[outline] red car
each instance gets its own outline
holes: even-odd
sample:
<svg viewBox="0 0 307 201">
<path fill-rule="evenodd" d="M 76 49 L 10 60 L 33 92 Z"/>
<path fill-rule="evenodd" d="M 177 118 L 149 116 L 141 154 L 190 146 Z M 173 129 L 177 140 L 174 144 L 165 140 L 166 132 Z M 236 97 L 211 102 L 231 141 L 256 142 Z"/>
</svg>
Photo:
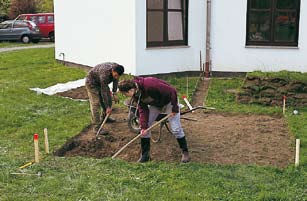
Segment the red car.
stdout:
<svg viewBox="0 0 307 201">
<path fill-rule="evenodd" d="M 38 13 L 36 14 L 23 14 L 19 15 L 16 19 L 21 20 L 28 20 L 32 21 L 37 24 L 37 25 L 39 28 L 43 38 L 48 38 L 53 42 L 55 38 L 54 31 L 54 14 L 52 13 Z"/>
</svg>

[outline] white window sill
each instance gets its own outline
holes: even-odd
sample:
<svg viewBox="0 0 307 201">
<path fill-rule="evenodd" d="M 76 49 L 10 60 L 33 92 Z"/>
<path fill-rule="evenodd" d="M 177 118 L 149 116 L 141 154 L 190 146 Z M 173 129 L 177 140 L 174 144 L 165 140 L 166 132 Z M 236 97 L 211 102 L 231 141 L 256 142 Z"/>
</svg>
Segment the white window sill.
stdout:
<svg viewBox="0 0 307 201">
<path fill-rule="evenodd" d="M 173 49 L 186 48 L 190 48 L 190 46 L 183 45 L 181 46 L 166 46 L 152 47 L 148 47 L 144 49 L 146 50 L 151 50 L 166 49 Z"/>
<path fill-rule="evenodd" d="M 256 46 L 248 45 L 250 46 L 245 46 L 245 48 L 253 48 L 268 49 L 299 49 L 299 47 L 285 46 Z"/>
</svg>

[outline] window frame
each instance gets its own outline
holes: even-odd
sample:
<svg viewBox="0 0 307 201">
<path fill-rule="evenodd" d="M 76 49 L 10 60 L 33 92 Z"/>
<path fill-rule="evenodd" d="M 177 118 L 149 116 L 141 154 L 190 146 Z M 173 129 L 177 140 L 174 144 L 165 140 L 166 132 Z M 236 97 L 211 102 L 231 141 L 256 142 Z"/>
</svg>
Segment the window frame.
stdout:
<svg viewBox="0 0 307 201">
<path fill-rule="evenodd" d="M 271 6 L 269 10 L 270 14 L 270 24 L 271 22 L 270 30 L 270 34 L 271 36 L 269 41 L 253 41 L 249 40 L 249 15 L 251 11 L 255 10 L 262 11 L 260 10 L 264 11 L 267 9 L 251 9 L 251 1 L 253 0 L 248 0 L 247 2 L 246 27 L 246 46 L 283 46 L 296 47 L 298 46 L 299 32 L 299 26 L 300 10 L 301 0 L 297 0 L 297 8 L 293 9 L 278 9 L 277 6 L 277 0 L 270 0 Z M 297 28 L 297 30 L 295 34 L 295 38 L 294 42 L 286 41 L 285 42 L 281 41 L 276 41 L 275 36 L 275 24 L 276 22 L 275 17 L 277 12 L 288 11 L 293 12 L 294 9 L 296 13 L 296 20 L 295 24 Z"/>
<path fill-rule="evenodd" d="M 181 2 L 182 8 L 180 9 L 169 9 L 168 6 L 168 1 L 170 0 L 163 0 L 163 8 L 161 9 L 149 9 L 148 6 L 148 0 L 146 0 L 146 46 L 147 48 L 154 47 L 160 47 L 177 46 L 181 46 L 188 45 L 188 10 L 189 0 L 180 0 Z M 148 21 L 148 13 L 151 11 L 158 11 L 163 12 L 163 41 L 155 41 L 149 42 L 148 39 L 149 24 Z M 168 13 L 171 12 L 181 12 L 182 14 L 182 23 L 183 39 L 181 40 L 169 40 L 168 37 Z"/>
</svg>

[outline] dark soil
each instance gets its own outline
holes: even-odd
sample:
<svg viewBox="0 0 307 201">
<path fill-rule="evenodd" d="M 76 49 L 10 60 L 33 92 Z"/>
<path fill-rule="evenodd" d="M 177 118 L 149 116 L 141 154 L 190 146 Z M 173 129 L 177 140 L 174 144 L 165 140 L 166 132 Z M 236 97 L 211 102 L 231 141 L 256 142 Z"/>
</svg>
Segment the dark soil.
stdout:
<svg viewBox="0 0 307 201">
<path fill-rule="evenodd" d="M 85 86 L 81 86 L 83 87 L 78 87 L 78 88 L 63 92 L 58 93 L 55 95 L 57 95 L 70 98 L 80 100 L 87 100 L 89 99 L 88 96 Z"/>
<path fill-rule="evenodd" d="M 196 121 L 181 120 L 187 138 L 191 157 L 193 162 L 220 164 L 255 164 L 265 166 L 285 167 L 294 161 L 294 153 L 292 145 L 293 138 L 290 136 L 285 119 L 281 117 L 274 117 L 266 115 L 236 115 L 217 113 L 210 111 L 198 111 L 186 114 L 181 117 L 187 117 L 198 120 Z M 105 129 L 109 130 L 110 134 L 106 136 L 101 136 L 100 139 L 96 139 L 95 134 L 92 130 L 91 125 L 85 128 L 76 136 L 70 140 L 60 149 L 55 153 L 60 156 L 82 156 L 99 158 L 110 157 L 116 153 L 119 149 L 135 137 L 136 134 L 128 130 L 127 121 L 128 110 L 116 107 L 112 115 L 117 121 L 116 123 L 106 124 Z M 163 127 L 162 137 L 161 141 L 157 143 L 152 143 L 151 150 L 151 157 L 153 161 L 179 162 L 181 155 L 176 139 Z M 117 157 L 130 162 L 135 162 L 139 157 L 140 151 L 140 143 L 137 139 L 125 149 Z M 203 105 L 203 100 L 209 85 L 209 81 L 204 81 L 199 84 L 192 101 L 193 106 Z M 87 94 L 84 87 L 83 87 L 59 94 L 59 95 L 77 99 L 87 99 Z M 153 136 L 158 134 L 158 127 L 152 131 Z"/>
</svg>

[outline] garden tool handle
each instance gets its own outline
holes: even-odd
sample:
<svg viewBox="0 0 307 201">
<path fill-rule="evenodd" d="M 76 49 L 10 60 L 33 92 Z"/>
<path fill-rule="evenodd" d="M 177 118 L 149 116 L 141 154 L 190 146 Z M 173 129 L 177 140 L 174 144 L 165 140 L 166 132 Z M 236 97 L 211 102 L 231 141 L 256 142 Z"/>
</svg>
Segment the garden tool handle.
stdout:
<svg viewBox="0 0 307 201">
<path fill-rule="evenodd" d="M 118 155 L 129 145 L 141 136 L 142 134 L 140 133 L 129 142 L 125 145 L 118 151 L 112 156 L 112 160 L 113 159 Z M 164 121 L 169 118 L 172 114 L 171 113 L 169 114 L 154 124 L 145 130 L 145 132 L 151 131 L 150 130 Z"/>
<path fill-rule="evenodd" d="M 107 114 L 104 119 L 99 129 L 96 134 L 96 138 L 97 137 L 105 123 L 106 123 L 107 120 L 110 115 L 110 113 L 107 113 Z"/>
</svg>

